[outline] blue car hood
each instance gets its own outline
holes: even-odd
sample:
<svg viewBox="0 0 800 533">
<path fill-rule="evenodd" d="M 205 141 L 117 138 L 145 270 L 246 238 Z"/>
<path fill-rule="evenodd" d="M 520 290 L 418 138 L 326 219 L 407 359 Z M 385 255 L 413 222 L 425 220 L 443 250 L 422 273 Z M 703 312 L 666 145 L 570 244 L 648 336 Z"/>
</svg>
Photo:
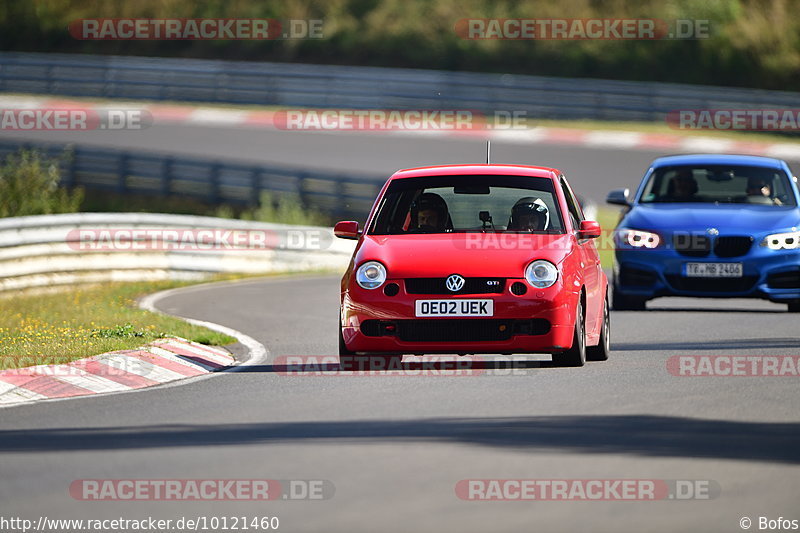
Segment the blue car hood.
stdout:
<svg viewBox="0 0 800 533">
<path fill-rule="evenodd" d="M 796 207 L 760 206 L 732 204 L 657 204 L 647 205 L 638 204 L 626 216 L 621 226 L 637 229 L 647 230 L 704 232 L 708 228 L 717 228 L 721 234 L 754 234 L 773 231 L 783 231 L 800 225 L 800 210 Z"/>
</svg>

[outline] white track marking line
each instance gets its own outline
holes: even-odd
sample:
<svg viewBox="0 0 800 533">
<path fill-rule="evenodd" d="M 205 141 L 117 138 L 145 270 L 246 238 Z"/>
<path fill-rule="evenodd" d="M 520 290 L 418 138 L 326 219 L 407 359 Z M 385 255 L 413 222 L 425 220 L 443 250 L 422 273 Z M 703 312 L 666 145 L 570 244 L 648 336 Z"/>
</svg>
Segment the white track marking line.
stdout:
<svg viewBox="0 0 800 533">
<path fill-rule="evenodd" d="M 103 363 L 114 370 L 109 370 L 109 375 L 114 375 L 115 370 L 128 373 L 142 377 L 161 383 L 172 381 L 179 379 L 183 379 L 185 376 L 176 372 L 157 365 L 144 359 L 120 354 L 114 354 L 107 357 L 99 358 L 98 362 Z"/>
<path fill-rule="evenodd" d="M 641 142 L 642 134 L 636 132 L 599 130 L 590 132 L 584 137 L 583 145 L 597 147 L 606 147 L 629 148 L 637 146 Z"/>
<path fill-rule="evenodd" d="M 0 406 L 5 407 L 9 407 L 17 405 L 23 405 L 35 400 L 39 401 L 48 400 L 48 397 L 21 387 L 15 387 L 15 389 L 7 392 L 0 395 Z"/>
<path fill-rule="evenodd" d="M 215 351 L 206 350 L 189 342 L 190 341 L 177 342 L 173 340 L 171 340 L 161 343 L 171 348 L 181 349 L 189 352 L 194 355 L 204 358 L 216 363 L 224 365 L 230 365 L 234 360 L 232 356 L 226 352 L 222 353 Z"/>
<path fill-rule="evenodd" d="M 114 391 L 130 390 L 130 387 L 102 377 L 97 375 L 88 374 L 77 376 L 56 376 L 57 380 L 89 390 L 95 393 L 116 392 Z"/>
<path fill-rule="evenodd" d="M 162 348 L 154 346 L 148 346 L 145 351 L 147 351 L 168 360 L 196 370 L 199 368 L 209 372 L 214 370 L 214 367 L 199 362 L 193 361 L 185 357 Z"/>
<path fill-rule="evenodd" d="M 12 384 L 4 381 L 0 381 L 0 396 L 1 396 L 6 393 L 17 388 L 17 385 Z"/>
<path fill-rule="evenodd" d="M 187 122 L 198 124 L 229 125 L 242 124 L 247 118 L 247 112 L 243 111 L 209 108 L 197 108 L 189 114 Z"/>
<path fill-rule="evenodd" d="M 692 152 L 710 152 L 714 153 L 730 151 L 734 145 L 733 141 L 710 138 L 699 137 L 697 138 L 689 138 L 682 140 L 679 146 L 681 150 Z"/>
<path fill-rule="evenodd" d="M 773 157 L 784 159 L 800 159 L 800 145 L 784 144 L 773 144 L 764 149 L 764 154 Z"/>
</svg>

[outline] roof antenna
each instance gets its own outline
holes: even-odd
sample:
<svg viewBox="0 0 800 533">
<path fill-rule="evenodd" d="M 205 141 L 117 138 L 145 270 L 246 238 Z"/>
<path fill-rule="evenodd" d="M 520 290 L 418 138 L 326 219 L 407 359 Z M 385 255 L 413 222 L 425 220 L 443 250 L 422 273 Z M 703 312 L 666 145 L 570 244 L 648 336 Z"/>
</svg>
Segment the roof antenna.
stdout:
<svg viewBox="0 0 800 533">
<path fill-rule="evenodd" d="M 486 152 L 486 163 L 487 165 L 491 164 L 491 158 L 490 160 L 491 152 L 491 141 L 487 139 Z"/>
</svg>

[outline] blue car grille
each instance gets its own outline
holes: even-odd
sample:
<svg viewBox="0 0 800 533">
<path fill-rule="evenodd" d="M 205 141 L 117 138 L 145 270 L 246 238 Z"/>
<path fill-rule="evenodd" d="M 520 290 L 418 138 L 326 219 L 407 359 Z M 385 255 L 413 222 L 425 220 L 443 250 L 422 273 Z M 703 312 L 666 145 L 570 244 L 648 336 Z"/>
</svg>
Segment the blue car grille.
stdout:
<svg viewBox="0 0 800 533">
<path fill-rule="evenodd" d="M 677 234 L 673 236 L 673 246 L 676 251 L 682 255 L 689 257 L 705 257 L 709 255 L 711 251 L 712 245 L 711 238 L 703 235 L 697 235 Z"/>
<path fill-rule="evenodd" d="M 747 254 L 751 247 L 754 241 L 753 237 L 747 236 L 721 236 L 716 238 L 714 249 L 714 253 L 719 257 L 738 257 Z"/>
<path fill-rule="evenodd" d="M 718 257 L 724 258 L 739 257 L 747 254 L 752 246 L 754 239 L 750 236 L 722 236 L 714 238 L 703 235 L 691 235 L 677 234 L 673 236 L 673 247 L 680 254 L 689 257 L 706 257 L 710 256 L 712 252 Z"/>
</svg>

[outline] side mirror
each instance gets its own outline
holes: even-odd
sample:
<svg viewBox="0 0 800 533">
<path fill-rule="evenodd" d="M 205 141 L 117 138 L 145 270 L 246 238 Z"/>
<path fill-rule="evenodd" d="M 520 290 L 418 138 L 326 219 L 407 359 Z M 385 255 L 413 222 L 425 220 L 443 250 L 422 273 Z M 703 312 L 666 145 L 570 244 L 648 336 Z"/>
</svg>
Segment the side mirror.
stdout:
<svg viewBox="0 0 800 533">
<path fill-rule="evenodd" d="M 578 239 L 588 239 L 597 238 L 601 236 L 601 227 L 599 223 L 595 221 L 583 220 L 580 224 L 580 228 L 577 235 Z"/>
<path fill-rule="evenodd" d="M 360 233 L 357 221 L 340 221 L 335 224 L 334 229 L 334 235 L 339 238 L 354 240 L 358 240 Z"/>
<path fill-rule="evenodd" d="M 629 206 L 630 202 L 628 201 L 629 189 L 626 188 L 622 189 L 616 189 L 609 192 L 606 199 L 606 203 L 616 205 Z"/>
</svg>

